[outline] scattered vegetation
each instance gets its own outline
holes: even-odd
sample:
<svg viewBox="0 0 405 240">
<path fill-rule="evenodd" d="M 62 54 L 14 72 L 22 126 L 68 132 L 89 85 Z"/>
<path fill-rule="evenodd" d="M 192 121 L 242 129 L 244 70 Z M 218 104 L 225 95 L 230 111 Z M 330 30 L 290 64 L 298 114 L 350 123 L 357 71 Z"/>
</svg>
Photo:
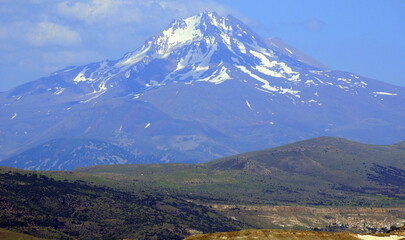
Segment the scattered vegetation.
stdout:
<svg viewBox="0 0 405 240">
<path fill-rule="evenodd" d="M 38 237 L 64 239 L 116 239 L 129 238 L 152 239 L 180 239 L 191 234 L 238 230 L 258 226 L 257 221 L 258 214 L 251 211 L 237 215 L 237 207 L 228 211 L 217 210 L 213 205 L 244 206 L 308 206 L 317 208 L 322 207 L 405 207 L 405 171 L 403 165 L 405 150 L 402 145 L 378 146 L 355 143 L 343 139 L 329 138 L 318 138 L 277 148 L 229 157 L 202 164 L 152 164 L 96 166 L 77 169 L 72 172 L 52 171 L 44 172 L 26 171 L 4 167 L 0 169 L 0 228 L 26 233 Z M 329 230 L 347 229 L 343 223 L 324 225 Z"/>
<path fill-rule="evenodd" d="M 132 192 L 117 190 L 109 187 L 90 185 L 83 181 L 77 180 L 73 182 L 55 180 L 47 176 L 34 173 L 6 172 L 0 174 L 0 227 L 19 232 L 27 233 L 37 237 L 60 239 L 117 239 L 130 238 L 153 239 L 180 239 L 194 232 L 210 232 L 235 230 L 243 228 L 243 224 L 225 217 L 207 208 L 178 198 L 155 192 L 148 191 Z"/>
</svg>

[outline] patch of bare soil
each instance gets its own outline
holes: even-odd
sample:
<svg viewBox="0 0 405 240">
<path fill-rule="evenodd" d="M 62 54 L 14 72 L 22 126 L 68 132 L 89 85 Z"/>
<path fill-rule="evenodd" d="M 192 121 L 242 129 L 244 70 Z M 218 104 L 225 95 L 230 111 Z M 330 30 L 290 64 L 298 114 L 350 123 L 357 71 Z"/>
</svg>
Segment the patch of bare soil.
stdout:
<svg viewBox="0 0 405 240">
<path fill-rule="evenodd" d="M 400 240 L 405 239 L 405 235 L 401 236 L 397 235 L 359 235 L 350 233 L 340 232 L 324 232 L 308 231 L 286 230 L 244 230 L 236 232 L 227 232 L 207 234 L 198 235 L 190 236 L 184 240 L 250 240 L 294 240 Z"/>
<path fill-rule="evenodd" d="M 207 206 L 220 212 L 233 219 L 245 222 L 256 228 L 265 229 L 270 229 L 319 230 L 329 232 L 335 232 L 337 231 L 367 234 L 371 232 L 376 233 L 384 233 L 396 226 L 401 226 L 405 224 L 405 208 L 382 208 L 360 207 L 316 207 L 294 206 L 286 206 L 230 205 L 215 204 Z"/>
<path fill-rule="evenodd" d="M 190 236 L 185 240 L 229 240 L 233 239 L 244 240 L 259 240 L 263 239 L 280 240 L 322 240 L 326 239 L 335 240 L 356 240 L 360 239 L 353 234 L 347 233 L 337 233 L 321 232 L 307 231 L 285 230 L 244 230 L 237 232 L 228 232 L 207 234 Z"/>
</svg>

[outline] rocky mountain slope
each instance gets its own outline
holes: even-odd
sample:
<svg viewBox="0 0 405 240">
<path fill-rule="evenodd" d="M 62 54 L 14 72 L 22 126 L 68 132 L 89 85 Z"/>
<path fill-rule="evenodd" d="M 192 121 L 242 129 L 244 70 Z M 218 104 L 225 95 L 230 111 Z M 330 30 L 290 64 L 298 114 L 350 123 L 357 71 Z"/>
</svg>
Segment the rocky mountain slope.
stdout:
<svg viewBox="0 0 405 240">
<path fill-rule="evenodd" d="M 188 18 L 175 20 L 166 29 L 149 39 L 138 49 L 117 60 L 108 60 L 77 67 L 68 67 L 43 78 L 25 84 L 0 94 L 0 158 L 6 158 L 53 139 L 62 138 L 76 138 L 97 139 L 118 145 L 138 157 L 150 156 L 158 162 L 201 162 L 252 150 L 262 149 L 312 137 L 324 135 L 338 136 L 369 143 L 387 144 L 402 141 L 405 134 L 405 88 L 362 77 L 352 73 L 329 70 L 275 40 L 269 42 L 255 33 L 239 20 L 231 16 L 222 17 L 214 13 L 205 12 Z"/>
<path fill-rule="evenodd" d="M 109 143 L 103 142 L 98 140 L 80 139 L 55 139 L 30 149 L 18 155 L 0 162 L 2 164 L 8 166 L 22 169 L 39 170 L 73 170 L 74 168 L 98 165 L 134 163 L 144 163 L 151 159 L 144 160 L 135 158 L 134 155 L 121 148 Z"/>
</svg>

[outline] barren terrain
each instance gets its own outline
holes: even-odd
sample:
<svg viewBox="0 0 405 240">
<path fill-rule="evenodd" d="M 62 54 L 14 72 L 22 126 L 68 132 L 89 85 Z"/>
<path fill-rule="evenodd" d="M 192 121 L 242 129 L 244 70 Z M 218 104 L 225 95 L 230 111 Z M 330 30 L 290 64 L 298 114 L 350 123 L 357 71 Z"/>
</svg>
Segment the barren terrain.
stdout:
<svg viewBox="0 0 405 240">
<path fill-rule="evenodd" d="M 219 239 L 224 240 L 229 239 L 248 240 L 255 239 L 288 240 L 322 240 L 326 239 L 331 240 L 360 240 L 358 239 L 367 240 L 396 240 L 405 239 L 405 235 L 399 236 L 401 235 L 358 235 L 350 233 L 322 232 L 306 231 L 284 230 L 242 230 L 244 231 L 218 233 L 206 234 L 190 236 L 185 240 L 215 240 Z"/>
</svg>

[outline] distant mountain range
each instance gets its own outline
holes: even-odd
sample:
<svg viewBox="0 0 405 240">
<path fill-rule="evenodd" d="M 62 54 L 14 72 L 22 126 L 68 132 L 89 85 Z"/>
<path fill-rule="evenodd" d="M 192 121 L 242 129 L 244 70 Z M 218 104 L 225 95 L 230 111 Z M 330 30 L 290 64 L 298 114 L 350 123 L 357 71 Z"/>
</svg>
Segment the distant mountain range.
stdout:
<svg viewBox="0 0 405 240">
<path fill-rule="evenodd" d="M 134 155 L 115 145 L 97 140 L 77 139 L 56 139 L 32 148 L 14 157 L 2 161 L 3 165 L 15 167 L 16 168 L 34 170 L 73 170 L 74 168 L 98 165 L 134 163 L 140 163 L 145 161 L 139 161 L 139 159 L 135 159 Z"/>
<path fill-rule="evenodd" d="M 43 78 L 22 85 L 0 94 L 0 158 L 6 159 L 55 139 L 95 139 L 113 144 L 120 147 L 142 161 L 196 163 L 244 152 L 267 148 L 323 135 L 337 136 L 367 143 L 388 144 L 403 141 L 405 134 L 405 88 L 362 77 L 352 73 L 330 70 L 320 63 L 278 39 L 269 40 L 262 38 L 233 16 L 222 17 L 214 13 L 205 12 L 188 18 L 175 20 L 164 30 L 148 40 L 138 49 L 117 60 L 108 60 L 77 67 L 68 67 Z M 86 161 L 96 164 L 95 159 L 82 159 Z M 23 166 L 36 168 L 29 164 L 18 162 Z M 78 166 L 71 163 L 67 169 Z"/>
</svg>

